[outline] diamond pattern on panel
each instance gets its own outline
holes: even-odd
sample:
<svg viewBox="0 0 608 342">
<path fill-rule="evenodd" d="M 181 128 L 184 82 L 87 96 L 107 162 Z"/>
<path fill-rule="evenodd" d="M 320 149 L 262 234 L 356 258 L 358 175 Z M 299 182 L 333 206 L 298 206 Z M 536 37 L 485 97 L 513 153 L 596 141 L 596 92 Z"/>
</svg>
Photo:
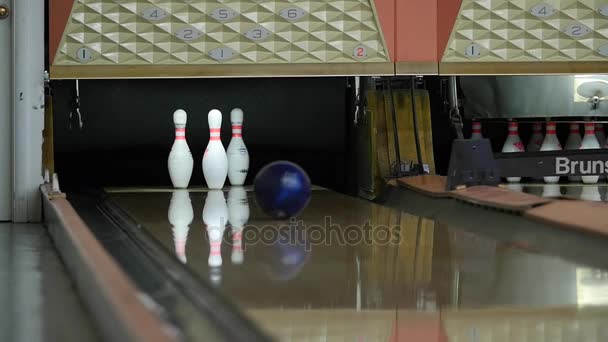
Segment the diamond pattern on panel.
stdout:
<svg viewBox="0 0 608 342">
<path fill-rule="evenodd" d="M 295 63 L 389 62 L 384 44 L 370 0 L 340 0 L 332 2 L 317 0 L 150 0 L 76 0 L 63 36 L 54 65 L 155 65 L 206 64 Z"/>
<path fill-rule="evenodd" d="M 443 56 L 442 62 L 533 62 L 538 61 L 557 62 L 580 61 L 608 61 L 608 56 L 602 55 L 603 47 L 608 45 L 608 16 L 603 15 L 601 9 L 608 4 L 608 0 L 463 0 L 461 8 L 448 44 Z"/>
</svg>

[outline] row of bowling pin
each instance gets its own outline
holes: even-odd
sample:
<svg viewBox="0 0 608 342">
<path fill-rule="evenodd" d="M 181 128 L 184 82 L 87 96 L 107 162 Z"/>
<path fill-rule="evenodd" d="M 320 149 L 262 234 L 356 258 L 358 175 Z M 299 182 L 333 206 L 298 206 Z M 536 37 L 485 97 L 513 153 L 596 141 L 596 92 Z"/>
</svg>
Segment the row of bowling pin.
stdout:
<svg viewBox="0 0 608 342">
<path fill-rule="evenodd" d="M 579 131 L 579 123 L 570 123 L 570 133 L 566 142 L 565 148 L 563 148 L 556 134 L 556 122 L 547 122 L 544 136 L 541 123 L 533 123 L 533 132 L 527 145 L 525 147 L 519 136 L 517 122 L 509 122 L 508 127 L 508 135 L 503 145 L 502 152 L 506 153 L 530 151 L 530 152 L 541 151 L 547 151 L 589 149 L 607 148 L 606 143 L 607 143 L 603 125 L 604 124 L 589 122 L 584 123 L 585 132 L 582 138 Z M 597 183 L 600 176 L 574 176 L 569 178 L 570 181 L 581 181 L 587 184 Z M 473 122 L 471 139 L 479 139 L 483 137 L 481 133 L 481 122 Z M 559 182 L 560 176 L 547 176 L 542 178 L 545 183 L 553 184 Z M 511 183 L 516 183 L 520 181 L 522 177 L 507 177 L 507 181 Z"/>
<path fill-rule="evenodd" d="M 226 226 L 230 225 L 232 236 L 232 249 L 231 260 L 233 264 L 243 264 L 244 258 L 242 243 L 242 233 L 250 214 L 246 191 L 242 186 L 232 186 L 228 193 L 228 200 L 225 199 L 224 194 L 221 190 L 210 190 L 207 194 L 202 214 L 202 218 L 207 230 L 210 246 L 208 265 L 213 268 L 221 267 L 222 263 L 221 247 Z M 194 218 L 194 214 L 189 192 L 183 188 L 173 192 L 168 211 L 168 219 L 172 227 L 173 236 L 176 255 L 183 263 L 187 263 L 186 252 L 186 245 L 190 228 Z"/>
<path fill-rule="evenodd" d="M 242 136 L 243 122 L 243 110 L 236 108 L 231 111 L 232 138 L 226 151 L 221 141 L 221 136 L 222 113 L 215 109 L 208 112 L 208 122 L 210 134 L 210 138 L 202 160 L 202 167 L 205 180 L 209 189 L 222 189 L 228 176 L 231 185 L 236 186 L 244 184 L 249 168 L 249 155 Z M 168 170 L 174 188 L 187 188 L 190 182 L 194 164 L 191 151 L 186 140 L 187 113 L 183 110 L 179 109 L 172 114 L 175 127 L 175 139 L 168 157 Z"/>
</svg>

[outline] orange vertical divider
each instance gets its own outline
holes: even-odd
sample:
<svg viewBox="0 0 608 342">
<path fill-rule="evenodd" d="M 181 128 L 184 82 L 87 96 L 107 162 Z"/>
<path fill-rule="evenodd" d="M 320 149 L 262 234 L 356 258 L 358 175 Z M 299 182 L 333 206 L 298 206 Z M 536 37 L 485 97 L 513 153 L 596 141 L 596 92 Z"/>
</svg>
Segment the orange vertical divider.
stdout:
<svg viewBox="0 0 608 342">
<path fill-rule="evenodd" d="M 457 18 L 462 2 L 462 0 L 438 0 L 438 24 L 437 22 L 438 32 L 437 48 L 438 54 L 438 60 L 441 61 Z"/>
<path fill-rule="evenodd" d="M 49 63 L 53 64 L 57 50 L 59 49 L 59 45 L 70 15 L 72 8 L 74 4 L 74 0 L 53 0 L 48 3 L 50 4 L 49 13 Z"/>
<path fill-rule="evenodd" d="M 396 61 L 401 62 L 437 62 L 437 19 L 437 0 L 398 0 L 396 10 L 397 17 L 396 24 L 397 37 L 396 48 L 397 54 Z"/>
<path fill-rule="evenodd" d="M 396 0 L 375 0 L 374 2 L 379 19 L 380 23 L 380 26 L 382 30 L 391 61 L 395 61 L 395 14 Z M 402 1 L 404 0 L 397 0 Z"/>
</svg>

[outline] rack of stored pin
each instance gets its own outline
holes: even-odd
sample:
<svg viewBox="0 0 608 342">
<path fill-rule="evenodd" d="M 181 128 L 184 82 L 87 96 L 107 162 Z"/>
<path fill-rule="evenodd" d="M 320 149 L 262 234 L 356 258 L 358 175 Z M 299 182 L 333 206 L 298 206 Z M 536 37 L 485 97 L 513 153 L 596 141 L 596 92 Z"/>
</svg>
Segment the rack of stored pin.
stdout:
<svg viewBox="0 0 608 342">
<path fill-rule="evenodd" d="M 470 126 L 470 140 L 489 138 L 496 152 L 495 158 L 499 159 L 506 154 L 519 153 L 513 156 L 509 155 L 509 165 L 518 167 L 520 176 L 503 177 L 507 183 L 514 184 L 525 182 L 552 184 L 567 182 L 576 183 L 595 184 L 605 179 L 608 172 L 608 145 L 604 123 L 599 121 L 522 121 L 508 120 L 506 126 L 506 138 L 502 139 L 502 143 L 493 139 L 489 134 L 484 134 L 484 126 L 480 119 L 472 119 Z M 535 157 L 539 166 L 545 161 L 554 161 L 553 167 L 556 171 L 539 177 L 538 172 L 533 172 L 534 164 L 530 162 Z M 586 154 L 589 158 L 585 157 L 581 160 L 577 160 L 583 150 L 591 150 L 592 154 Z M 520 127 L 525 127 L 527 132 L 524 140 L 520 134 Z M 562 134 L 561 142 L 558 136 L 558 126 L 563 133 L 567 128 L 567 134 Z M 550 158 L 541 159 L 546 154 L 536 152 L 549 152 Z M 560 176 L 558 171 L 563 171 L 564 176 Z M 603 154 L 607 156 L 598 158 L 596 157 Z M 519 158 L 522 162 L 518 163 Z"/>
</svg>

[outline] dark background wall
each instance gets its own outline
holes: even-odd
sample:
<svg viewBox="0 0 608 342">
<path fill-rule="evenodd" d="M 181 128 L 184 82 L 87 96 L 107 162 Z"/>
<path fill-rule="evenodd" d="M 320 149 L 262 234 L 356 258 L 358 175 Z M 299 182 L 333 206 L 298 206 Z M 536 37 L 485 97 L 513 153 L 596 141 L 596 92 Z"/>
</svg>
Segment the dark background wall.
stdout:
<svg viewBox="0 0 608 342">
<path fill-rule="evenodd" d="M 239 107 L 245 111 L 244 138 L 252 160 L 247 182 L 251 184 L 256 173 L 262 166 L 274 160 L 285 159 L 299 163 L 310 175 L 313 183 L 342 191 L 347 187 L 349 173 L 348 140 L 349 98 L 346 78 L 269 78 L 263 79 L 95 80 L 79 81 L 81 110 L 84 125 L 82 131 L 78 129 L 77 120 L 72 120 L 71 130 L 69 116 L 73 108 L 75 81 L 54 81 L 52 85 L 54 100 L 54 128 L 56 169 L 65 185 L 143 186 L 170 186 L 167 168 L 167 157 L 174 139 L 173 112 L 180 108 L 188 112 L 187 139 L 195 161 L 191 185 L 204 185 L 201 162 L 209 137 L 207 115 L 210 109 L 218 109 L 223 112 L 222 141 L 227 149 L 231 136 L 229 115 L 232 108 Z"/>
</svg>

